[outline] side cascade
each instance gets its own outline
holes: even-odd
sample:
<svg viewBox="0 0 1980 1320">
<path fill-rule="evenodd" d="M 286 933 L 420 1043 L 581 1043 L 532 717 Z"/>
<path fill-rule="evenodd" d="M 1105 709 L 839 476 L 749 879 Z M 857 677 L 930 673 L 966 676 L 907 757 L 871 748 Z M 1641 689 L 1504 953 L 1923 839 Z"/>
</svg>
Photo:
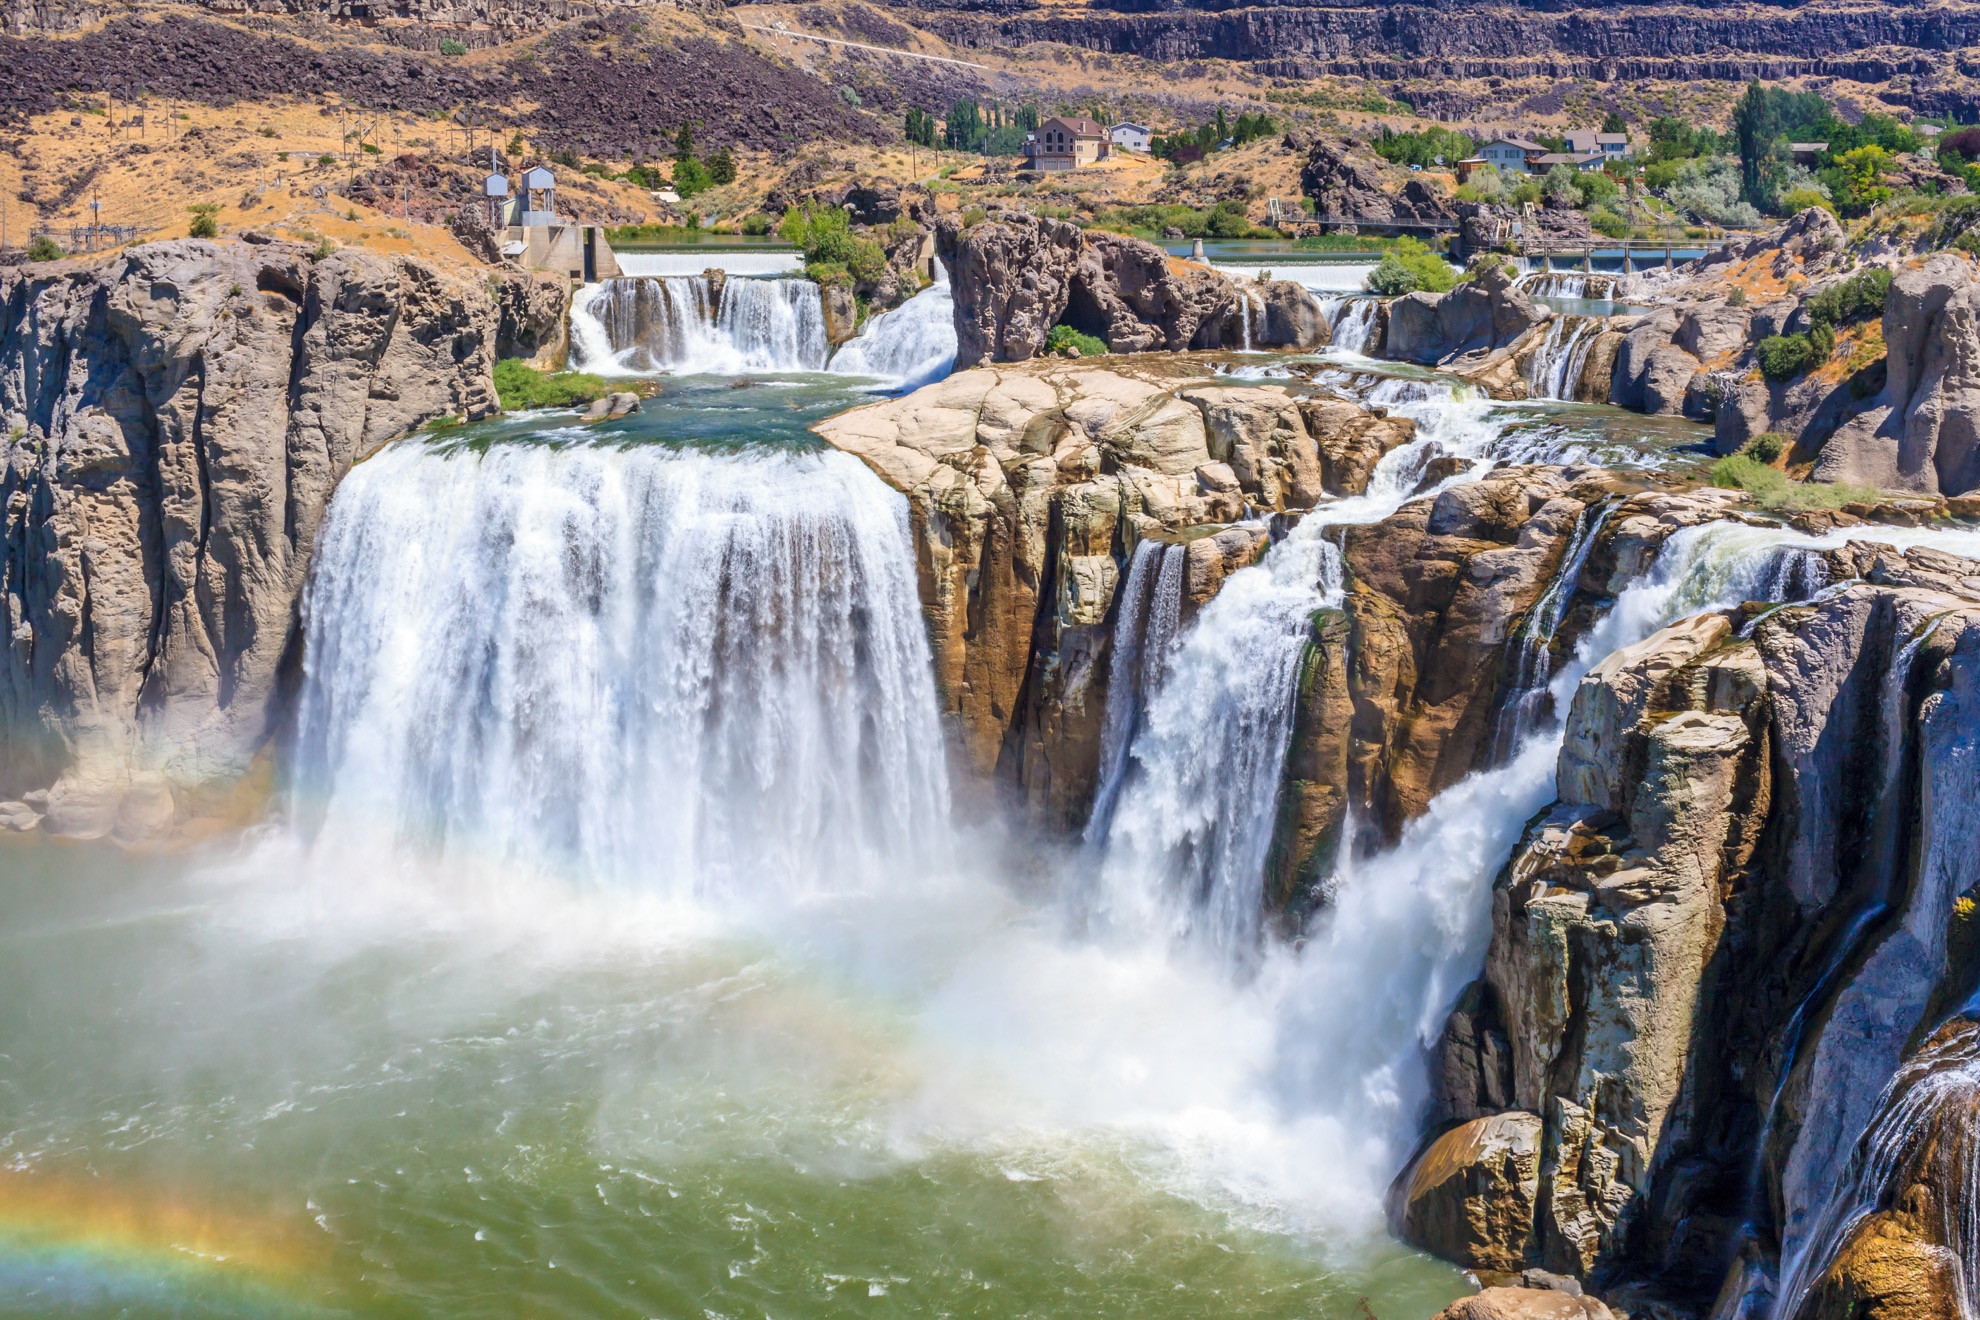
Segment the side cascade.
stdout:
<svg viewBox="0 0 1980 1320">
<path fill-rule="evenodd" d="M 825 369 L 829 348 L 819 285 L 805 279 L 732 277 L 715 280 L 705 275 L 613 278 L 581 289 L 572 300 L 571 317 L 574 366 L 602 374 L 640 374 L 663 371 L 684 374 L 737 374 L 747 372 L 811 372 Z"/>
<path fill-rule="evenodd" d="M 1321 305 L 1331 331 L 1333 347 L 1341 351 L 1365 355 L 1371 346 L 1379 325 L 1380 300 L 1370 295 L 1322 298 Z"/>
<path fill-rule="evenodd" d="M 946 377 L 953 367 L 958 348 L 950 283 L 945 269 L 938 263 L 936 281 L 901 305 L 872 318 L 856 337 L 842 345 L 832 357 L 828 369 L 835 374 L 870 378 L 902 391 L 915 389 Z"/>
<path fill-rule="evenodd" d="M 1590 352 L 1604 325 L 1599 318 L 1556 314 L 1542 342 L 1527 359 L 1526 378 L 1531 395 L 1537 399 L 1574 400 Z"/>
</svg>

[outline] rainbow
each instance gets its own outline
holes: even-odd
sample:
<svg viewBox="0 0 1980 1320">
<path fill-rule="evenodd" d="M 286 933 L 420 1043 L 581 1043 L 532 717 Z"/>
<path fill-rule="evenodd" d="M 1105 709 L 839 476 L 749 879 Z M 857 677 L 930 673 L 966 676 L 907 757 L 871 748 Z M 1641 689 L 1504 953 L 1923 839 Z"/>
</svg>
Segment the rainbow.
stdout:
<svg viewBox="0 0 1980 1320">
<path fill-rule="evenodd" d="M 218 1316 L 284 1316 L 309 1314 L 320 1309 L 303 1300 L 304 1281 L 327 1263 L 329 1247 L 276 1216 L 257 1217 L 231 1212 L 187 1196 L 120 1185 L 107 1180 L 0 1171 L 0 1310 L 28 1309 L 58 1315 L 157 1306 L 187 1313 Z"/>
</svg>

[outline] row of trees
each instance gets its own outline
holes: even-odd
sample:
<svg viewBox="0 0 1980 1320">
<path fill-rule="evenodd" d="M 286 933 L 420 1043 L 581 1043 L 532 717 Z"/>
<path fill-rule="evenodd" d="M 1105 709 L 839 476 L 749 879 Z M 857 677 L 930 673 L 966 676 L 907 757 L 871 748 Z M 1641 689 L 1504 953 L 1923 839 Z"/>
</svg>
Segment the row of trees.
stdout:
<svg viewBox="0 0 1980 1320">
<path fill-rule="evenodd" d="M 928 148 L 938 147 L 989 155 L 1021 155 L 1026 134 L 1035 131 L 1042 119 L 1039 109 L 1034 103 L 1008 109 L 995 103 L 983 104 L 970 97 L 953 102 L 945 117 L 939 120 L 930 112 L 912 107 L 905 113 L 904 128 L 906 140 Z"/>
</svg>

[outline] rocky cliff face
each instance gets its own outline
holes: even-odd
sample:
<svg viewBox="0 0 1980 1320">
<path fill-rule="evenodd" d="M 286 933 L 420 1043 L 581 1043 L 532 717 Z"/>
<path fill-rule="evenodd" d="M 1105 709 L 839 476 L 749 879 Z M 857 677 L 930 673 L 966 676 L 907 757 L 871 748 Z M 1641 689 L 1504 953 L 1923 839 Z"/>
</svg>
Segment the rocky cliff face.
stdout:
<svg viewBox="0 0 1980 1320">
<path fill-rule="evenodd" d="M 1447 293 L 1413 293 L 1394 299 L 1389 305 L 1383 352 L 1389 358 L 1425 364 L 1456 364 L 1460 358 L 1466 374 L 1486 372 L 1515 355 L 1533 331 L 1551 315 L 1515 288 L 1511 272 L 1495 259 L 1484 258 L 1474 268 L 1471 277 Z"/>
<path fill-rule="evenodd" d="M 1254 560 L 1266 542 L 1262 527 L 1231 527 L 1252 508 L 1287 511 L 1308 508 L 1328 494 L 1361 489 L 1378 455 L 1410 438 L 1410 425 L 1345 402 L 1283 387 L 1224 386 L 1200 378 L 1201 363 L 1154 355 L 1091 365 L 1059 360 L 962 372 L 905 398 L 851 411 L 814 428 L 830 443 L 860 457 L 909 500 L 939 688 L 973 770 L 999 779 L 1062 829 L 1079 825 L 1094 793 L 1116 591 L 1135 546 L 1146 539 L 1187 542 L 1186 607 L 1202 604 L 1230 572 Z"/>
<path fill-rule="evenodd" d="M 1710 1301 L 1732 1270 L 1731 1293 L 1774 1288 L 1775 1260 L 1882 1249 L 1821 1243 L 1819 1220 L 1845 1184 L 1846 1153 L 1930 1005 L 1967 980 L 1956 900 L 1975 879 L 1955 858 L 1980 841 L 1971 806 L 1980 707 L 1971 689 L 1980 647 L 1980 565 L 1929 552 L 1860 547 L 1838 551 L 1831 571 L 1862 582 L 1775 613 L 1706 614 L 1674 625 L 1598 664 L 1577 691 L 1558 765 L 1558 802 L 1531 825 L 1497 885 L 1487 970 L 1448 1023 L 1435 1070 L 1442 1132 L 1398 1184 L 1397 1219 L 1412 1239 L 1485 1271 L 1538 1267 L 1612 1284 L 1635 1278 L 1690 1307 Z M 1852 1309 L 1863 1288 L 1838 1283 L 1796 1315 L 1946 1314 Z M 1861 1261 L 1814 1267 L 1815 1277 L 1872 1269 Z M 1930 1239 L 1915 1217 L 1884 1235 Z M 1741 1228 L 1752 1217 L 1773 1227 L 1749 1243 Z"/>
<path fill-rule="evenodd" d="M 33 793 L 55 833 L 141 835 L 172 820 L 175 791 L 239 775 L 278 725 L 282 677 L 297 637 L 297 606 L 313 540 L 332 489 L 353 462 L 378 445 L 438 416 L 479 417 L 496 409 L 489 377 L 498 325 L 487 286 L 422 263 L 343 249 L 319 260 L 295 245 L 180 241 L 136 247 L 103 266 L 29 266 L 0 271 L 0 576 L 7 632 L 0 692 L 0 797 Z"/>
<path fill-rule="evenodd" d="M 937 230 L 937 243 L 952 276 L 959 367 L 1026 360 L 1041 352 L 1052 326 L 1063 323 L 1104 340 L 1113 353 L 1239 347 L 1250 335 L 1250 346 L 1308 349 L 1326 341 L 1326 325 L 1305 289 L 1285 281 L 1245 286 L 1207 267 L 1177 260 L 1152 243 L 1015 211 L 1001 211 L 972 226 L 946 218 Z"/>
</svg>

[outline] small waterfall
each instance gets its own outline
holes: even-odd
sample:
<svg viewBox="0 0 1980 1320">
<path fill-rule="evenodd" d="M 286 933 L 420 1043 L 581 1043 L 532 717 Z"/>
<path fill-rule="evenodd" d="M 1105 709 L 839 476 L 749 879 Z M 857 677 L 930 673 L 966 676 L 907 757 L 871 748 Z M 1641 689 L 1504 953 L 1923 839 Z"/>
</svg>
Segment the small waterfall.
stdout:
<svg viewBox="0 0 1980 1320">
<path fill-rule="evenodd" d="M 1503 764 L 1471 775 L 1437 796 L 1388 851 L 1356 859 L 1343 855 L 1328 885 L 1333 900 L 1316 914 L 1298 950 L 1284 950 L 1268 963 L 1264 976 L 1281 997 L 1275 1089 L 1286 1112 L 1306 1126 L 1338 1134 L 1338 1178 L 1385 1188 L 1419 1136 L 1430 1089 L 1424 1061 L 1461 990 L 1478 974 L 1490 936 L 1493 881 L 1531 817 L 1553 799 L 1564 723 L 1557 717 L 1534 731 Z M 1624 588 L 1550 681 L 1549 707 L 1565 712 L 1583 676 L 1601 659 L 1681 617 L 1747 599 L 1785 533 L 1710 523 L 1674 532 L 1649 570 Z"/>
<path fill-rule="evenodd" d="M 1508 652 L 1508 666 L 1492 738 L 1493 761 L 1502 761 L 1532 733 L 1555 718 L 1550 688 L 1553 659 L 1553 643 L 1572 600 L 1585 562 L 1619 503 L 1612 502 L 1583 509 L 1560 567 L 1541 598 L 1529 610 Z"/>
<path fill-rule="evenodd" d="M 1164 676 L 1180 622 L 1187 547 L 1146 540 L 1137 545 L 1121 592 L 1112 643 L 1106 707 L 1103 718 L 1100 785 L 1085 832 L 1086 842 L 1096 845 L 1105 839 L 1147 695 L 1157 690 Z"/>
<path fill-rule="evenodd" d="M 1529 296 L 1592 301 L 1614 301 L 1618 283 L 1616 277 L 1604 274 L 1569 271 L 1535 271 L 1520 277 L 1516 286 Z"/>
<path fill-rule="evenodd" d="M 1542 343 L 1528 358 L 1526 377 L 1532 397 L 1570 401 L 1574 399 L 1587 357 L 1604 326 L 1600 319 L 1556 314 Z"/>
<path fill-rule="evenodd" d="M 1366 354 L 1377 330 L 1381 301 L 1373 297 L 1358 296 L 1322 299 L 1321 303 L 1330 327 L 1333 347 L 1346 352 Z"/>
<path fill-rule="evenodd" d="M 1440 453 L 1477 458 L 1482 471 L 1498 428 L 1487 399 L 1444 382 L 1392 379 L 1370 392 L 1418 423 L 1416 439 L 1381 458 L 1366 494 L 1313 509 L 1257 564 L 1232 574 L 1199 615 L 1171 659 L 1164 679 L 1151 696 L 1127 753 L 1101 791 L 1113 807 L 1105 826 L 1101 887 L 1107 917 L 1124 928 L 1165 930 L 1241 962 L 1255 955 L 1261 926 L 1263 871 L 1275 824 L 1280 777 L 1291 731 L 1297 676 L 1316 610 L 1339 606 L 1344 585 L 1338 529 L 1381 520 L 1415 492 L 1426 464 Z"/>
<path fill-rule="evenodd" d="M 1980 1307 L 1980 1032 L 1954 1026 L 1896 1072 L 1876 1104 L 1874 1114 L 1852 1152 L 1845 1178 L 1818 1220 L 1803 1256 L 1786 1276 L 1775 1315 L 1781 1320 L 1797 1320 L 1812 1290 L 1866 1218 L 1895 1203 L 1907 1187 L 1928 1186 L 1938 1194 L 1921 1199 L 1922 1225 L 1927 1240 L 1950 1250 L 1958 1317 L 1972 1317 Z"/>
<path fill-rule="evenodd" d="M 1256 335 L 1254 329 L 1254 318 L 1258 311 L 1255 296 L 1249 288 L 1239 285 L 1239 298 L 1241 306 L 1241 349 L 1248 352 L 1253 350 L 1256 342 Z"/>
<path fill-rule="evenodd" d="M 842 345 L 832 357 L 828 369 L 831 373 L 876 379 L 900 390 L 910 390 L 946 377 L 952 369 L 958 346 L 953 317 L 953 302 L 948 276 L 938 261 L 936 281 L 898 307 L 872 318 L 855 338 Z"/>
<path fill-rule="evenodd" d="M 639 374 L 660 371 L 688 374 L 819 371 L 825 367 L 828 349 L 819 285 L 803 279 L 725 278 L 718 286 L 705 275 L 610 279 L 581 289 L 572 299 L 571 320 L 575 367 L 607 374 Z"/>
<path fill-rule="evenodd" d="M 412 855 L 433 854 L 449 864 L 565 873 L 579 882 L 685 900 L 866 886 L 877 876 L 943 865 L 947 798 L 945 756 L 903 502 L 855 459 L 837 453 L 725 452 L 643 446 L 496 444 L 484 452 L 402 441 L 352 470 L 333 502 L 306 602 L 304 677 L 299 713 L 296 817 L 320 841 L 361 846 L 382 827 Z"/>
</svg>

